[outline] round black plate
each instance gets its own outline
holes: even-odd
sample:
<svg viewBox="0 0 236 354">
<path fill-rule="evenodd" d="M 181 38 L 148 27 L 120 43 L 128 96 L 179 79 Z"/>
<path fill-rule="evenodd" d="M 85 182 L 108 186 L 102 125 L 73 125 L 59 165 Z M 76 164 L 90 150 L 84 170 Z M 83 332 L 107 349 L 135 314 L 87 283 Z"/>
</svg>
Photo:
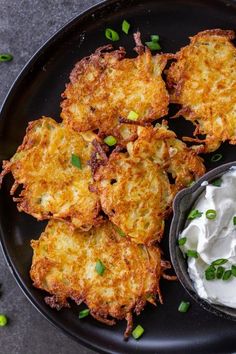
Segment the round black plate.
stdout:
<svg viewBox="0 0 236 354">
<path fill-rule="evenodd" d="M 199 1 L 195 0 L 144 0 L 140 1 L 124 0 L 119 1 L 113 0 L 98 5 L 70 22 L 44 45 L 28 64 L 14 84 L 2 108 L 0 120 L 0 159 L 10 158 L 22 140 L 28 121 L 47 115 L 59 119 L 61 94 L 73 66 L 77 60 L 92 53 L 96 48 L 107 43 L 104 33 L 106 26 L 119 30 L 123 19 L 127 19 L 132 25 L 132 30 L 140 29 L 144 41 L 148 40 L 150 35 L 156 33 L 160 35 L 162 47 L 165 52 L 174 52 L 188 43 L 188 37 L 201 30 L 213 28 L 235 29 L 236 19 L 236 3 L 232 1 L 214 0 Z M 55 311 L 46 306 L 43 299 L 45 294 L 33 288 L 29 276 L 32 253 L 29 239 L 38 238 L 45 225 L 36 221 L 31 217 L 19 212 L 9 196 L 9 188 L 13 179 L 6 177 L 0 194 L 0 209 L 1 243 L 8 263 L 18 283 L 28 298 L 44 316 L 57 326 L 77 340 L 101 352 L 124 353 L 190 353 L 219 353 L 236 351 L 236 324 L 209 314 L 193 302 L 188 314 L 180 314 L 177 309 L 180 301 L 189 298 L 179 283 L 163 281 L 161 285 L 165 303 L 154 308 L 150 306 L 135 320 L 135 324 L 140 323 L 146 329 L 143 337 L 138 342 L 131 338 L 126 343 L 122 336 L 126 322 L 121 322 L 114 327 L 108 327 L 97 322 L 89 317 L 80 321 L 78 317 L 78 309 L 74 306 L 69 310 Z M 187 134 L 192 126 L 179 118 L 169 124 L 180 135 Z M 235 159 L 236 148 L 225 144 L 221 148 L 224 157 L 219 163 L 228 162 Z M 125 45 L 129 55 L 133 55 L 132 48 L 134 44 L 131 35 L 122 34 L 121 39 L 115 46 Z M 163 245 L 168 258 L 168 224 Z M 216 166 L 211 163 L 208 155 L 206 162 L 208 170 Z"/>
</svg>

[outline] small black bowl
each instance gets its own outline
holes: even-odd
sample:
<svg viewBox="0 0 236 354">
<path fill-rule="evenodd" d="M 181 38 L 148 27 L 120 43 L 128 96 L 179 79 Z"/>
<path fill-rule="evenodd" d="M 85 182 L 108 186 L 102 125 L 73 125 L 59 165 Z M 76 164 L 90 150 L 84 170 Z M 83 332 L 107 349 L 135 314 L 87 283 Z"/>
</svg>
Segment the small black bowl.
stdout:
<svg viewBox="0 0 236 354">
<path fill-rule="evenodd" d="M 201 193 L 205 190 L 206 186 L 201 185 L 204 181 L 211 182 L 220 177 L 230 169 L 231 167 L 236 166 L 236 161 L 219 166 L 207 173 L 203 176 L 192 186 L 183 190 L 176 195 L 173 204 L 173 217 L 170 229 L 169 242 L 169 247 L 171 259 L 174 269 L 179 280 L 185 289 L 196 302 L 205 309 L 218 316 L 219 316 L 236 321 L 236 309 L 225 306 L 215 305 L 199 297 L 188 274 L 187 267 L 187 263 L 178 245 L 178 237 L 184 228 L 188 214 L 197 200 Z"/>
</svg>

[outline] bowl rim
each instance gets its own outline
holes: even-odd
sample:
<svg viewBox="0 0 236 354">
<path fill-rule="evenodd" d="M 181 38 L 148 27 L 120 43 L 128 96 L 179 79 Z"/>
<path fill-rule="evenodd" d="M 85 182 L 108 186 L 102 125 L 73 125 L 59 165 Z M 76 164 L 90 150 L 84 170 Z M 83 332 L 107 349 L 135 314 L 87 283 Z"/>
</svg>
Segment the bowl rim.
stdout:
<svg viewBox="0 0 236 354">
<path fill-rule="evenodd" d="M 215 179 L 220 177 L 234 166 L 236 167 L 236 160 L 231 162 L 223 164 L 214 168 L 206 173 L 201 177 L 191 186 L 184 189 L 177 193 L 174 199 L 173 204 L 173 215 L 170 227 L 169 236 L 169 250 L 170 254 L 171 262 L 173 266 L 177 277 L 181 284 L 190 296 L 204 309 L 214 314 L 219 317 L 236 321 L 236 311 L 234 315 L 227 312 L 228 311 L 236 310 L 232 308 L 228 307 L 224 305 L 218 305 L 211 303 L 204 299 L 200 297 L 194 288 L 192 281 L 188 274 L 188 283 L 181 269 L 178 255 L 177 254 L 177 250 L 179 247 L 176 242 L 177 238 L 178 224 L 179 217 L 182 213 L 180 209 L 181 202 L 186 195 L 191 194 L 195 192 L 202 187 L 202 192 L 206 186 L 201 184 L 204 182 L 208 182 Z M 194 197 L 193 205 L 199 196 Z M 189 274 L 188 273 L 187 268 L 185 273 Z M 183 258 L 182 251 L 181 253 Z"/>
</svg>

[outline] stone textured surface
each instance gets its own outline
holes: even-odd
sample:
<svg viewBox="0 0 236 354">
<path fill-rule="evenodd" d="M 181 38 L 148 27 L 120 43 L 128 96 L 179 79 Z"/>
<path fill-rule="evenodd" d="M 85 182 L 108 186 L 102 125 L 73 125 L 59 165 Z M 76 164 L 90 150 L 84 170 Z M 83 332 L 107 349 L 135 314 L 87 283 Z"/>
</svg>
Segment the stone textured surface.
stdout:
<svg viewBox="0 0 236 354">
<path fill-rule="evenodd" d="M 8 52 L 14 54 L 14 60 L 9 63 L 0 63 L 0 105 L 1 105 L 8 90 L 21 69 L 39 47 L 54 33 L 65 23 L 85 9 L 101 1 L 97 0 L 5 0 L 0 0 L 0 52 Z M 88 354 L 96 353 L 81 346 L 55 328 L 37 312 L 25 297 L 16 283 L 9 271 L 6 264 L 1 251 L 0 252 L 0 284 L 2 285 L 0 291 L 0 313 L 4 313 L 10 318 L 9 325 L 0 329 L 0 353 L 5 354 Z"/>
</svg>

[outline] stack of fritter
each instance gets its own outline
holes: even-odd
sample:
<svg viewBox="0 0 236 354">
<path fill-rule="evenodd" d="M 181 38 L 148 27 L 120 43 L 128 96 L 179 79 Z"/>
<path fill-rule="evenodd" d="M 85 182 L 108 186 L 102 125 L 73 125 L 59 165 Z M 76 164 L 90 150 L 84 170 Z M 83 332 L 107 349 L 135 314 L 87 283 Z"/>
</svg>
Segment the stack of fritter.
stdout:
<svg viewBox="0 0 236 354">
<path fill-rule="evenodd" d="M 169 130 L 165 119 L 154 126 L 154 121 L 168 115 L 169 96 L 162 74 L 167 62 L 173 55 L 152 55 L 148 48 L 142 46 L 138 35 L 137 57 L 132 59 L 125 58 L 125 49 L 112 50 L 111 46 L 102 47 L 89 57 L 81 60 L 72 71 L 69 84 L 62 96 L 62 123 L 56 123 L 53 119 L 45 117 L 30 123 L 22 144 L 10 161 L 4 161 L 1 179 L 7 172 L 12 172 L 15 182 L 11 190 L 19 210 L 24 211 L 40 220 L 51 219 L 38 241 L 31 241 L 34 252 L 30 274 L 35 286 L 48 292 L 51 296 L 46 298 L 47 304 L 58 309 L 64 306 L 69 307 L 68 299 L 72 299 L 78 304 L 85 302 L 89 308 L 91 315 L 100 321 L 112 325 L 116 319 L 126 319 L 128 323 L 125 336 L 129 335 L 132 328 L 132 312 L 140 313 L 147 301 L 155 304 L 156 296 L 162 302 L 159 284 L 161 276 L 171 278 L 164 272 L 171 264 L 162 260 L 159 245 L 164 232 L 165 220 L 170 213 L 173 199 L 177 192 L 205 173 L 203 159 L 196 155 L 200 151 L 211 151 L 228 138 L 232 144 L 235 140 L 234 115 L 235 62 L 235 49 L 229 40 L 233 38 L 233 31 L 214 30 L 202 32 L 191 39 L 191 44 L 175 55 L 175 59 L 167 73 L 167 79 L 171 101 L 182 104 L 183 108 L 178 112 L 198 125 L 195 132 L 207 135 L 201 143 L 201 148 L 191 148 L 177 138 L 174 132 Z M 111 148 L 104 143 L 104 138 L 111 135 L 115 146 Z M 220 90 L 221 94 L 216 95 L 215 87 Z M 21 192 L 17 193 L 18 185 L 22 186 Z"/>
</svg>

